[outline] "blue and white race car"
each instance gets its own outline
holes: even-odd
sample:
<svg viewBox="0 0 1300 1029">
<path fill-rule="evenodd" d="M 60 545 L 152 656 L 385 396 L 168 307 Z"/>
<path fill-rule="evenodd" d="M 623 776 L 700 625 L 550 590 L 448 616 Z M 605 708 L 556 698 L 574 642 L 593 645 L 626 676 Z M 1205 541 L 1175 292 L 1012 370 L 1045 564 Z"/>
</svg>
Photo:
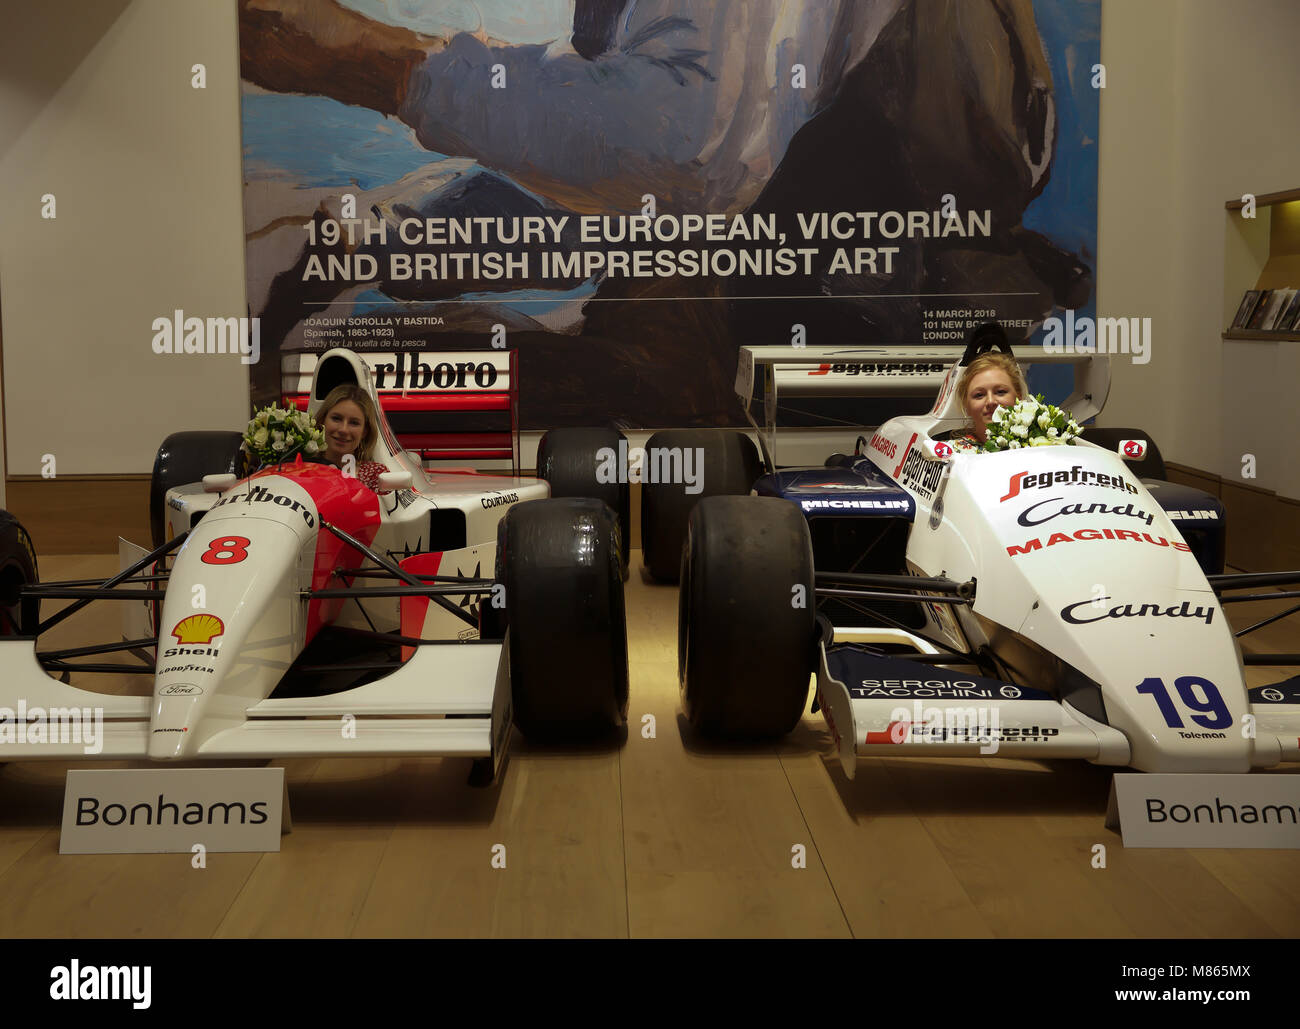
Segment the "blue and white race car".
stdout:
<svg viewBox="0 0 1300 1029">
<path fill-rule="evenodd" d="M 745 348 L 736 389 L 747 410 L 760 403 L 766 416 L 758 431 L 764 469 L 746 495 L 708 495 L 691 510 L 681 554 L 679 666 L 683 706 L 692 725 L 704 734 L 774 738 L 791 730 L 805 711 L 810 678 L 848 776 L 863 755 L 1063 757 L 1154 772 L 1240 772 L 1300 759 L 1300 689 L 1296 680 L 1248 690 L 1243 666 L 1300 664 L 1298 655 L 1243 656 L 1222 605 L 1240 599 L 1279 599 L 1288 593 L 1236 594 L 1240 589 L 1300 583 L 1300 572 L 1223 575 L 1225 514 L 1217 497 L 1166 481 L 1156 447 L 1133 431 L 1088 429 L 1076 445 L 959 454 L 943 438 L 966 423 L 955 387 L 964 367 L 984 348 L 975 336 L 968 348 Z M 779 470 L 775 457 L 778 396 L 845 396 L 902 401 L 926 392 L 935 399 L 928 413 L 890 417 L 860 437 L 854 455 L 835 455 L 823 467 Z M 1081 423 L 1100 412 L 1110 386 L 1107 357 L 1014 350 L 1020 363 L 1065 362 L 1074 369 L 1074 393 L 1062 404 Z"/>
</svg>

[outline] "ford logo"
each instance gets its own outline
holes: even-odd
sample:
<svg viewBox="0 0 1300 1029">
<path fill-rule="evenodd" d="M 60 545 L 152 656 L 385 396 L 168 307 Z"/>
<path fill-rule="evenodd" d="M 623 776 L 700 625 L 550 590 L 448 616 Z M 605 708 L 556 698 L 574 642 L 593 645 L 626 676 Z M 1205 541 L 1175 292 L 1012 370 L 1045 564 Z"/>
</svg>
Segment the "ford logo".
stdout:
<svg viewBox="0 0 1300 1029">
<path fill-rule="evenodd" d="M 204 690 L 200 686 L 189 684 L 172 684 L 163 688 L 159 693 L 160 696 L 190 696 L 202 694 Z"/>
</svg>

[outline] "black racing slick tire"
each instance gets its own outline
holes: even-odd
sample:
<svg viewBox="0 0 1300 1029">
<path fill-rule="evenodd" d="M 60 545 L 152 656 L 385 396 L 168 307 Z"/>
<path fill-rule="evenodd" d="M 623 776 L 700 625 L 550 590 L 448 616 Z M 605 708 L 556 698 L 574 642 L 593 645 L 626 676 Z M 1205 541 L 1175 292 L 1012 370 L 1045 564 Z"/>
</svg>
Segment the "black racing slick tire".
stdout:
<svg viewBox="0 0 1300 1029">
<path fill-rule="evenodd" d="M 152 473 L 150 489 L 150 525 L 153 544 L 155 548 L 166 542 L 166 494 L 170 488 L 200 481 L 205 475 L 225 473 L 243 474 L 243 461 L 241 452 L 242 434 L 234 431 L 185 431 L 171 434 L 164 440 L 157 453 Z"/>
<path fill-rule="evenodd" d="M 24 586 L 33 585 L 39 581 L 36 554 L 29 534 L 13 515 L 5 511 L 0 511 L 0 636 L 18 635 L 21 624 L 21 607 L 19 593 Z M 36 617 L 39 622 L 39 607 L 36 607 Z"/>
<path fill-rule="evenodd" d="M 1140 462 L 1125 462 L 1137 478 L 1167 481 L 1167 472 L 1160 450 L 1151 436 L 1142 430 L 1134 428 L 1118 428 L 1086 426 L 1081 438 L 1112 451 L 1117 451 L 1121 441 L 1133 439 L 1142 439 L 1147 441 L 1147 454 Z"/>
<path fill-rule="evenodd" d="M 645 462 L 642 473 L 641 512 L 641 539 L 644 565 L 654 578 L 667 583 L 678 580 L 688 519 L 696 505 L 705 497 L 747 495 L 763 471 L 756 446 L 745 433 L 732 430 L 665 430 L 653 434 L 647 442 Z M 652 473 L 675 467 L 685 469 L 688 450 L 701 460 L 692 462 L 693 473 L 699 476 L 697 483 L 647 481 Z M 687 492 L 688 486 L 697 492 Z"/>
<path fill-rule="evenodd" d="M 540 440 L 537 457 L 537 475 L 549 483 L 551 498 L 584 497 L 597 499 L 607 503 L 615 515 L 620 535 L 617 548 L 622 579 L 627 580 L 630 542 L 630 488 L 625 476 L 613 475 L 614 481 L 600 481 L 612 476 L 596 474 L 601 466 L 616 472 L 619 467 L 620 444 L 626 449 L 627 439 L 617 430 L 601 428 L 562 428 L 547 431 Z"/>
<path fill-rule="evenodd" d="M 565 498 L 524 502 L 514 506 L 498 525 L 496 581 L 504 586 L 514 722 L 528 740 L 542 742 L 592 739 L 624 724 L 628 701 L 628 666 L 623 584 L 617 558 L 617 522 L 607 503 L 593 498 Z"/>
<path fill-rule="evenodd" d="M 816 635 L 812 542 L 807 523 L 793 503 L 775 497 L 706 497 L 691 512 L 681 566 L 678 659 L 683 708 L 689 724 L 701 735 L 744 740 L 774 739 L 786 734 L 799 722 L 807 702 L 810 676 L 815 669 Z"/>
</svg>

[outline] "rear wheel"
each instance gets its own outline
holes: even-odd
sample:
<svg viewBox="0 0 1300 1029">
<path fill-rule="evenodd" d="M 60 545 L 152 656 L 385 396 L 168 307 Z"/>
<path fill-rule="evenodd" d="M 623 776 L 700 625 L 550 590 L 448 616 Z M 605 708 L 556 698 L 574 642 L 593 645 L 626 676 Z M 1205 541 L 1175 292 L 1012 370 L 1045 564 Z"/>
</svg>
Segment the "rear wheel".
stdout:
<svg viewBox="0 0 1300 1029">
<path fill-rule="evenodd" d="M 641 541 L 645 567 L 655 579 L 674 583 L 678 578 L 688 520 L 697 503 L 704 497 L 747 495 L 762 472 L 759 454 L 747 434 L 731 430 L 664 430 L 652 435 L 646 445 L 646 465 L 642 471 L 641 514 Z M 688 467 L 697 478 L 694 483 L 646 481 L 650 475 L 676 469 L 685 471 Z"/>
<path fill-rule="evenodd" d="M 10 512 L 0 511 L 0 636 L 18 635 L 21 622 L 19 593 L 24 586 L 33 585 L 39 581 L 36 556 L 30 535 Z M 37 619 L 39 622 L 39 607 L 37 607 Z"/>
<path fill-rule="evenodd" d="M 776 738 L 792 730 L 803 714 L 814 664 L 816 632 L 811 539 L 806 522 L 794 504 L 777 498 L 746 497 L 706 497 L 691 513 L 681 567 L 678 656 L 683 709 L 691 726 L 703 735 L 747 739 Z"/>
<path fill-rule="evenodd" d="M 165 439 L 157 452 L 150 485 L 150 524 L 154 548 L 166 543 L 166 494 L 170 488 L 200 481 L 205 475 L 225 473 L 243 474 L 242 434 L 234 431 L 190 431 L 171 434 Z"/>
<path fill-rule="evenodd" d="M 612 476 L 625 481 L 599 481 L 612 477 L 603 474 L 598 478 L 598 467 L 618 471 L 620 446 L 626 448 L 626 438 L 616 430 L 600 428 L 564 428 L 546 431 L 539 444 L 537 459 L 538 476 L 548 481 L 552 498 L 584 497 L 598 499 L 607 504 L 616 517 L 619 534 L 617 549 L 621 576 L 624 580 L 628 577 L 630 502 L 629 484 L 624 476 Z"/>
<path fill-rule="evenodd" d="M 624 723 L 628 701 L 628 670 L 623 588 L 618 559 L 618 530 L 614 514 L 604 502 L 589 497 L 529 501 L 514 506 L 498 525 L 496 580 L 504 586 L 514 721 L 526 738 L 539 742 L 596 737 Z"/>
</svg>

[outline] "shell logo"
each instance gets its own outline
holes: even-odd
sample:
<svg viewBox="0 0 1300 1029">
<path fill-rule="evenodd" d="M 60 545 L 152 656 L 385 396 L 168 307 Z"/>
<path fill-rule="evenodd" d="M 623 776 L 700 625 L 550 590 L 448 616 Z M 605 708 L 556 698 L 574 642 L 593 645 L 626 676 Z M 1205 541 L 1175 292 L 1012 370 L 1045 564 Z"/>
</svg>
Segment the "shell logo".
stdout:
<svg viewBox="0 0 1300 1029">
<path fill-rule="evenodd" d="M 208 644 L 216 637 L 224 634 L 224 623 L 217 617 L 210 614 L 200 614 L 186 617 L 177 623 L 170 634 L 175 637 L 179 644 Z"/>
</svg>

